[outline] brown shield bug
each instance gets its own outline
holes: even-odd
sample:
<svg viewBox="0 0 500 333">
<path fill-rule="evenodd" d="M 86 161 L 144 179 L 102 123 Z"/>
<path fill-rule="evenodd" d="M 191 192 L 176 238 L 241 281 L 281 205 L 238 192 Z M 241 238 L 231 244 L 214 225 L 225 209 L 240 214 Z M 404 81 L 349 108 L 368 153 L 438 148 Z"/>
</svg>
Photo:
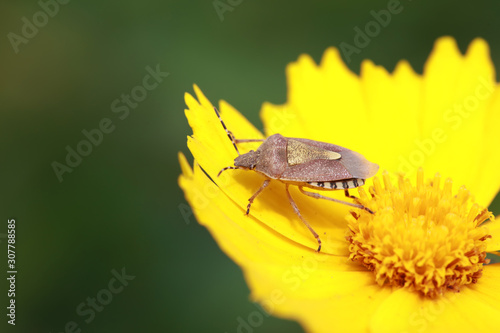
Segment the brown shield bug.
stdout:
<svg viewBox="0 0 500 333">
<path fill-rule="evenodd" d="M 306 139 L 285 137 L 279 134 L 275 134 L 265 139 L 235 139 L 222 120 L 218 111 L 215 107 L 214 109 L 221 123 L 239 156 L 235 158 L 234 165 L 223 168 L 218 174 L 218 177 L 224 170 L 235 169 L 255 170 L 267 177 L 261 186 L 248 200 L 246 215 L 248 215 L 254 199 L 269 185 L 271 178 L 285 183 L 288 199 L 295 212 L 316 239 L 318 243 L 318 253 L 321 248 L 321 241 L 318 235 L 301 214 L 288 189 L 289 185 L 296 185 L 303 194 L 319 199 L 325 199 L 365 210 L 373 214 L 371 210 L 361 205 L 343 201 L 312 192 L 305 191 L 304 187 L 323 190 L 344 190 L 346 197 L 357 198 L 348 194 L 348 190 L 364 185 L 366 179 L 374 176 L 380 168 L 377 164 L 370 162 L 359 153 L 337 145 Z M 256 151 L 252 150 L 244 154 L 240 154 L 236 144 L 247 142 L 263 142 Z"/>
</svg>

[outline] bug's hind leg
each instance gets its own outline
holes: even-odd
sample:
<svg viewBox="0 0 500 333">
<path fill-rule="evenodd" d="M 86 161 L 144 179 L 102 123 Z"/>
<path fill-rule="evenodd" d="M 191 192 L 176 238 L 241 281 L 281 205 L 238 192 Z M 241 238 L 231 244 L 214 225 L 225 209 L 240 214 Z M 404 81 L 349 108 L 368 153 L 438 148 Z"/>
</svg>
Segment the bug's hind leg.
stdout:
<svg viewBox="0 0 500 333">
<path fill-rule="evenodd" d="M 317 252 L 320 252 L 321 248 L 321 241 L 318 235 L 315 231 L 310 225 L 302 216 L 297 206 L 290 193 L 288 189 L 289 185 L 287 183 L 286 185 L 286 190 L 289 201 L 292 206 L 294 210 L 294 211 L 309 230 L 313 235 L 317 241 L 318 243 L 318 247 Z"/>
<path fill-rule="evenodd" d="M 245 215 L 248 215 L 250 210 L 250 208 L 255 198 L 269 185 L 270 181 L 270 179 L 266 179 L 263 183 L 261 187 L 248 199 L 249 203 L 248 202 L 247 209 Z"/>
<path fill-rule="evenodd" d="M 372 214 L 374 214 L 374 212 L 368 208 L 362 205 L 358 204 L 351 203 L 336 199 L 324 196 L 320 194 L 312 192 L 305 191 L 302 186 L 299 186 L 299 190 L 304 194 L 312 197 L 318 199 L 323 199 L 339 203 L 353 207 L 359 208 L 364 210 Z"/>
</svg>

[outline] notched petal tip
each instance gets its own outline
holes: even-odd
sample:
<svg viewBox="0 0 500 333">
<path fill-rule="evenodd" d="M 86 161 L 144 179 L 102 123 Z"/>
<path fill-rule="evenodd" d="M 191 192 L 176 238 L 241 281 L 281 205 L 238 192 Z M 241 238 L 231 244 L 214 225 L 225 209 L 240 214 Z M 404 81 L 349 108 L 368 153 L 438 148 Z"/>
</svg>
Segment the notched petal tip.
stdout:
<svg viewBox="0 0 500 333">
<path fill-rule="evenodd" d="M 491 58 L 490 50 L 489 46 L 486 41 L 480 38 L 475 38 L 469 45 L 465 55 L 465 59 L 468 66 L 470 66 L 479 74 L 492 84 L 496 83 L 495 67 L 493 62 Z"/>
<path fill-rule="evenodd" d="M 363 78 L 373 75 L 380 75 L 388 77 L 389 75 L 388 71 L 382 66 L 381 65 L 377 65 L 372 61 L 367 59 L 362 61 L 361 66 L 360 76 Z"/>
<path fill-rule="evenodd" d="M 460 53 L 456 40 L 451 36 L 444 36 L 439 38 L 435 41 L 433 49 L 431 53 L 431 54 L 437 52 L 444 52 L 444 50 L 451 51 L 452 51 L 456 53 Z"/>
<path fill-rule="evenodd" d="M 204 94 L 199 87 L 195 84 L 193 84 L 193 88 L 200 104 L 205 107 L 209 108 L 213 108 L 213 106 L 212 104 Z"/>
<path fill-rule="evenodd" d="M 323 54 L 320 64 L 320 67 L 328 66 L 332 64 L 341 64 L 345 66 L 345 64 L 338 49 L 335 47 L 328 47 Z"/>
<path fill-rule="evenodd" d="M 186 92 L 184 95 L 184 99 L 186 104 L 190 110 L 196 108 L 194 107 L 198 107 L 200 105 L 199 103 L 190 93 Z"/>
<path fill-rule="evenodd" d="M 344 61 L 340 52 L 337 48 L 333 47 L 328 47 L 325 51 L 320 62 L 320 68 L 324 73 L 326 77 L 330 76 L 331 79 L 338 80 L 342 80 L 343 77 L 357 79 L 358 75 L 349 69 L 349 68 Z"/>
<path fill-rule="evenodd" d="M 398 75 L 412 75 L 419 76 L 414 70 L 410 63 L 406 60 L 400 60 L 396 65 L 393 74 L 397 76 Z"/>
<path fill-rule="evenodd" d="M 424 66 L 424 75 L 426 75 L 432 68 L 436 67 L 440 67 L 444 65 L 449 67 L 452 64 L 460 63 L 464 59 L 459 49 L 455 39 L 449 36 L 445 36 L 437 39 L 427 60 Z"/>
<path fill-rule="evenodd" d="M 301 54 L 296 62 L 303 65 L 307 65 L 312 67 L 317 68 L 318 66 L 312 57 L 308 54 Z"/>
<path fill-rule="evenodd" d="M 476 38 L 470 43 L 466 52 L 466 56 L 468 56 L 474 54 L 479 54 L 483 57 L 489 59 L 490 59 L 490 49 L 488 43 L 483 39 L 479 37 L 477 38 Z"/>
<path fill-rule="evenodd" d="M 301 54 L 296 61 L 288 64 L 286 68 L 287 77 L 291 77 L 289 76 L 292 75 L 297 72 L 317 71 L 318 70 L 318 66 L 310 55 L 306 54 Z"/>
</svg>

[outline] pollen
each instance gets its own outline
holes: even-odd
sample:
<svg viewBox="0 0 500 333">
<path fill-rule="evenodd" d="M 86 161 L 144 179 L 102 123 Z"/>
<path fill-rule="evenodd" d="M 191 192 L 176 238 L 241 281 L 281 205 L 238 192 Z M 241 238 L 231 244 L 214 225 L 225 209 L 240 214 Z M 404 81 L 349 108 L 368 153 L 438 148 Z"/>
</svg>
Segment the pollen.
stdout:
<svg viewBox="0 0 500 333">
<path fill-rule="evenodd" d="M 493 214 L 475 203 L 470 192 L 463 186 L 459 188 L 457 193 L 452 192 L 453 181 L 447 178 L 442 187 L 439 173 L 425 182 L 423 169 L 418 169 L 416 185 L 412 184 L 409 179 L 399 176 L 395 187 L 388 172 L 383 172 L 382 180 L 375 178 L 368 194 L 360 187 L 358 202 L 376 213 L 362 211 L 348 215 L 348 229 L 346 237 L 349 243 L 350 259 L 360 263 L 373 272 L 377 283 L 381 286 L 387 285 L 405 288 L 431 298 L 438 297 L 448 291 L 458 292 L 462 286 L 477 282 L 482 274 L 483 266 L 490 261 L 486 257 L 486 242 L 490 236 L 487 227 L 481 224 L 489 219 L 493 219 Z"/>
</svg>

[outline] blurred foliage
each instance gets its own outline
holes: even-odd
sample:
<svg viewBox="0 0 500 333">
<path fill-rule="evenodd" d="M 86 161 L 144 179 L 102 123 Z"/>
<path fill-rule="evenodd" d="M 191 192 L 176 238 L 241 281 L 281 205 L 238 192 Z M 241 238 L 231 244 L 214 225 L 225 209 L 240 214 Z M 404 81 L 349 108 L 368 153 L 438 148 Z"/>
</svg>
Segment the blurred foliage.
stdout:
<svg viewBox="0 0 500 333">
<path fill-rule="evenodd" d="M 17 332 L 63 332 L 68 322 L 75 321 L 84 332 L 137 332 L 158 331 L 181 332 L 236 332 L 239 318 L 245 318 L 258 308 L 248 300 L 249 291 L 238 267 L 221 252 L 207 231 L 192 218 L 184 219 L 180 213 L 186 203 L 176 181 L 180 171 L 177 161 L 177 151 L 188 153 L 185 136 L 191 133 L 183 113 L 185 91 L 192 92 L 192 84 L 197 83 L 213 103 L 225 98 L 260 128 L 258 113 L 263 102 L 283 103 L 286 98 L 285 66 L 303 53 L 309 53 L 318 62 L 326 47 L 353 42 L 355 26 L 362 27 L 373 18 L 369 11 L 387 8 L 388 1 L 233 1 L 232 11 L 225 11 L 221 22 L 212 0 L 180 1 L 72 1 L 59 7 L 58 11 L 15 53 L 8 37 L 9 32 L 21 35 L 25 17 L 30 21 L 42 8 L 38 1 L 3 0 L 0 6 L 0 30 L 5 35 L 0 46 L 1 156 L 1 219 L 15 218 L 17 222 L 18 303 Z M 349 67 L 358 73 L 362 59 L 369 59 L 392 70 L 399 59 L 407 59 L 420 73 L 436 38 L 445 35 L 454 36 L 463 52 L 474 37 L 482 37 L 489 42 L 496 67 L 500 66 L 499 14 L 500 3 L 492 1 L 408 1 L 401 1 L 402 12 L 391 17 L 391 22 L 358 54 L 353 55 Z M 104 134 L 100 144 L 59 182 L 51 165 L 55 161 L 64 163 L 67 145 L 74 149 L 84 137 L 82 131 L 96 129 L 103 118 L 110 118 L 115 127 L 112 133 Z M 159 64 L 161 70 L 171 73 L 121 120 L 112 110 L 112 102 L 142 83 L 148 67 L 154 68 Z M 89 297 L 104 296 L 114 268 L 119 273 L 123 267 L 134 279 L 92 318 L 77 314 L 77 307 Z M 301 332 L 300 326 L 294 322 L 268 317 L 254 332 Z M 6 280 L 0 283 L 2 309 L 6 304 Z M 499 198 L 491 208 L 495 214 L 500 213 Z M 10 330 L 4 316 L 0 328 L 2 332 Z M 6 241 L 2 240 L 2 272 Z"/>
</svg>

